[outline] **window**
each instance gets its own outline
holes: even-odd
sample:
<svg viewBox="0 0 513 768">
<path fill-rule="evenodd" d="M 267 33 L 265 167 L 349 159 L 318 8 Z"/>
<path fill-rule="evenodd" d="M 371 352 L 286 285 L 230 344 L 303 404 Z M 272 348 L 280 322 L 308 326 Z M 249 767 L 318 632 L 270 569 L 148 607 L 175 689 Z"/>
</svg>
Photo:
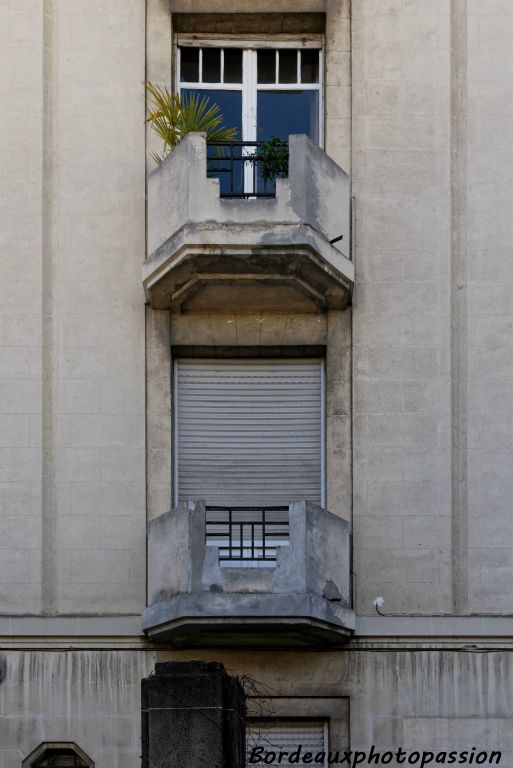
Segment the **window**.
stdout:
<svg viewBox="0 0 513 768">
<path fill-rule="evenodd" d="M 282 765 L 289 762 L 285 757 L 280 761 L 280 752 L 291 754 L 299 751 L 299 758 L 296 762 L 303 764 L 302 756 L 309 752 L 314 756 L 311 761 L 319 765 L 328 766 L 328 722 L 324 720 L 299 720 L 273 719 L 271 720 L 260 720 L 249 721 L 246 734 L 247 766 L 253 765 L 249 761 L 253 749 L 260 749 L 264 751 L 255 754 L 255 758 L 259 753 L 265 764 L 270 765 Z M 322 757 L 324 753 L 324 762 L 318 762 Z M 274 753 L 275 760 L 271 759 Z"/>
<path fill-rule="evenodd" d="M 324 366 L 322 360 L 293 359 L 289 360 L 202 360 L 190 358 L 175 361 L 175 398 L 174 413 L 175 447 L 174 455 L 176 502 L 191 499 L 204 499 L 208 505 L 245 508 L 253 507 L 250 521 L 258 525 L 261 521 L 254 508 L 288 505 L 292 500 L 305 500 L 323 504 L 324 426 Z M 268 544 L 271 557 L 273 544 L 272 539 Z M 275 533 L 281 540 L 281 532 L 278 526 Z"/>
<path fill-rule="evenodd" d="M 287 140 L 290 134 L 304 133 L 322 145 L 322 40 L 320 37 L 307 42 L 277 41 L 264 47 L 253 42 L 245 46 L 233 41 L 210 41 L 199 46 L 192 45 L 192 40 L 179 39 L 177 70 L 177 88 L 183 97 L 195 94 L 208 97 L 220 107 L 226 127 L 238 128 L 237 139 L 249 145 L 276 137 Z M 237 163 L 239 176 L 235 185 L 250 192 L 253 187 L 253 163 Z M 228 181 L 227 174 L 220 173 L 221 191 L 225 192 Z M 240 147 L 241 155 L 254 152 L 254 146 Z"/>
<path fill-rule="evenodd" d="M 45 742 L 35 749 L 23 762 L 23 768 L 94 768 L 94 763 L 76 744 L 68 743 Z"/>
</svg>

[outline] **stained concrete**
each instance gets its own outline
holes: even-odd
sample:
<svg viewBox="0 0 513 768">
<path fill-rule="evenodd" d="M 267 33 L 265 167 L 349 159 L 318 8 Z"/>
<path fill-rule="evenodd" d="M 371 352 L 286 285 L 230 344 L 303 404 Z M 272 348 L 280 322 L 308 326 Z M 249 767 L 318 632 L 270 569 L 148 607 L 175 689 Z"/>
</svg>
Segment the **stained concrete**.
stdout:
<svg viewBox="0 0 513 768">
<path fill-rule="evenodd" d="M 289 545 L 278 548 L 276 566 L 265 568 L 230 568 L 219 565 L 219 548 L 206 546 L 206 518 L 204 502 L 185 502 L 150 522 L 148 538 L 148 578 L 149 606 L 143 613 L 143 629 L 152 640 L 195 644 L 222 643 L 229 636 L 229 642 L 244 643 L 268 646 L 343 643 L 354 628 L 354 617 L 351 607 L 349 568 L 349 526 L 344 520 L 309 502 L 293 502 L 289 509 Z M 211 638 L 219 633 L 222 638 Z"/>
<path fill-rule="evenodd" d="M 148 301 L 153 308 L 164 309 L 175 307 L 187 311 L 226 311 L 283 310 L 294 298 L 286 292 L 290 289 L 308 302 L 295 310 L 305 312 L 333 308 L 344 309 L 349 302 L 354 271 L 349 256 L 350 181 L 346 173 L 305 135 L 294 135 L 289 138 L 289 178 L 277 179 L 275 199 L 220 199 L 219 180 L 206 178 L 207 152 L 205 135 L 189 134 L 148 178 L 148 256 L 143 269 L 143 281 Z M 213 285 L 206 304 L 195 305 L 196 294 L 203 294 Z"/>
</svg>

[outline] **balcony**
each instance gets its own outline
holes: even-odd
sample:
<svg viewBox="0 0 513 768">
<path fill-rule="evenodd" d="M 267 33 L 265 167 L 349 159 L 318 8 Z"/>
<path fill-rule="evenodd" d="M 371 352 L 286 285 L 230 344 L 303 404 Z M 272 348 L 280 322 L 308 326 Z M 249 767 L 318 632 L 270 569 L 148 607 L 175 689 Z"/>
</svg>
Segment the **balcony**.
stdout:
<svg viewBox="0 0 513 768">
<path fill-rule="evenodd" d="M 143 269 L 143 281 L 147 300 L 153 308 L 192 312 L 213 311 L 280 311 L 317 312 L 333 308 L 343 309 L 350 301 L 355 269 L 349 257 L 350 221 L 350 179 L 314 142 L 303 135 L 292 135 L 289 140 L 289 178 L 278 178 L 270 193 L 244 189 L 235 194 L 222 193 L 219 178 L 207 178 L 207 145 L 203 134 L 189 134 L 148 178 L 148 256 Z"/>
<path fill-rule="evenodd" d="M 260 647 L 331 647 L 343 644 L 354 630 L 354 615 L 349 606 L 349 530 L 346 521 L 309 502 L 295 502 L 284 508 L 211 508 L 200 502 L 189 501 L 152 521 L 149 526 L 148 555 L 149 606 L 143 613 L 143 630 L 151 640 L 165 642 L 178 647 L 225 645 Z"/>
</svg>

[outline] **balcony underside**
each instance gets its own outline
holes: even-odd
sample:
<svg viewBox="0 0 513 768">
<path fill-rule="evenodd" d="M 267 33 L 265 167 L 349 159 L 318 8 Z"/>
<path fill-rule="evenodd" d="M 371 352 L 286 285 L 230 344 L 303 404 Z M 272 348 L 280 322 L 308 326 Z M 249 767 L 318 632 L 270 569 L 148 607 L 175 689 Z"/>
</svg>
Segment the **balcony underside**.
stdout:
<svg viewBox="0 0 513 768">
<path fill-rule="evenodd" d="M 262 226 L 226 227 L 211 225 L 188 225 L 166 242 L 145 262 L 144 283 L 147 300 L 154 309 L 176 308 L 185 311 L 234 311 L 316 311 L 345 308 L 349 304 L 354 274 L 353 264 L 340 256 L 339 252 L 309 226 L 298 224 L 270 228 Z M 340 270 L 332 266 L 333 262 L 340 262 Z"/>
<path fill-rule="evenodd" d="M 292 594 L 205 594 L 200 593 L 180 595 L 155 603 L 143 612 L 143 629 L 151 640 L 160 642 L 165 641 L 176 647 L 224 646 L 313 648 L 340 646 L 347 642 L 349 636 L 354 630 L 354 612 L 338 603 L 331 603 L 316 595 Z"/>
</svg>

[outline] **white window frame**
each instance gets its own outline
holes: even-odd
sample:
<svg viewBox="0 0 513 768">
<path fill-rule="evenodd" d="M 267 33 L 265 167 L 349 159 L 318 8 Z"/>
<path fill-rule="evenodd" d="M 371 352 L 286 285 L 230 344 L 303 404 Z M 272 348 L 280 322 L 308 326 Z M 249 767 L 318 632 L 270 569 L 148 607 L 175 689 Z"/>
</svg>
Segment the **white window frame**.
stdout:
<svg viewBox="0 0 513 768">
<path fill-rule="evenodd" d="M 175 36 L 175 92 L 180 93 L 182 87 L 206 90 L 242 90 L 242 121 L 243 141 L 256 141 L 257 109 L 257 94 L 259 90 L 271 91 L 310 90 L 319 91 L 319 120 L 318 124 L 319 146 L 324 149 L 324 63 L 325 55 L 324 34 L 301 36 L 291 35 L 252 37 L 241 38 L 234 35 L 222 37 L 214 35 L 180 34 Z M 223 48 L 234 47 L 243 49 L 243 83 L 222 83 L 182 82 L 180 78 L 180 46 L 204 48 L 209 47 Z M 319 83 L 257 84 L 257 50 L 264 49 L 294 48 L 299 50 L 306 49 L 316 49 L 320 50 L 319 63 Z"/>
</svg>

